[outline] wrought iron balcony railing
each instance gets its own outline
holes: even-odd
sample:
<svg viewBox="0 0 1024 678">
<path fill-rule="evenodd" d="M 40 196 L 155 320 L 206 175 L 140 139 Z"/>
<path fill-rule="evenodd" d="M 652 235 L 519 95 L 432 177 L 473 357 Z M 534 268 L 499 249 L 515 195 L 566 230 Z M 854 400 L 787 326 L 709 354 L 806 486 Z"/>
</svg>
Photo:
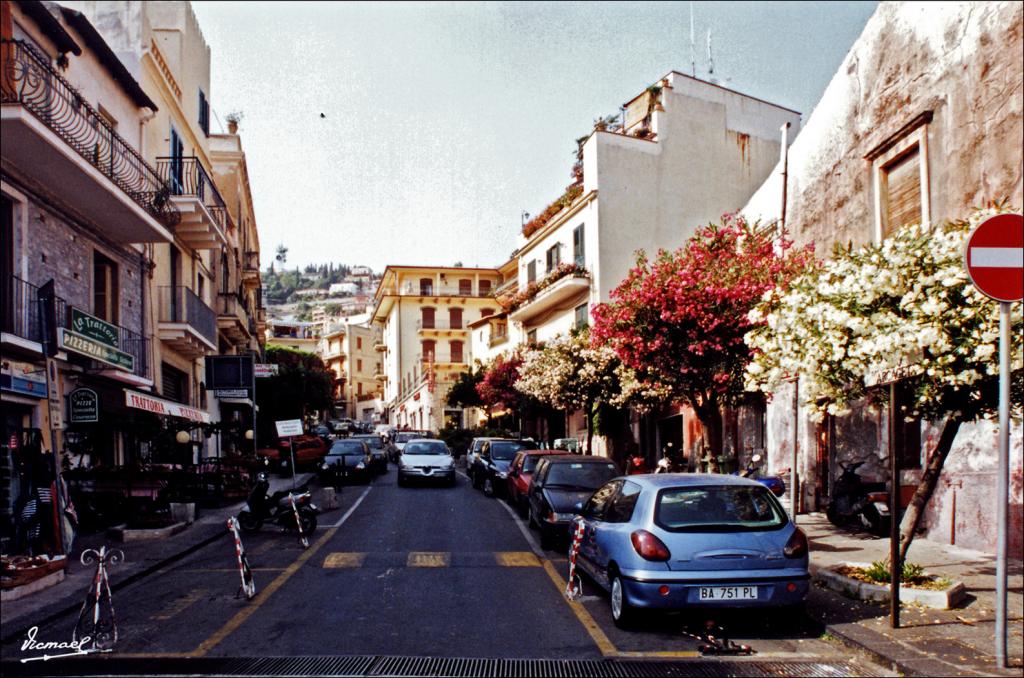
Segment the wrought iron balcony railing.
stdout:
<svg viewBox="0 0 1024 678">
<path fill-rule="evenodd" d="M 217 343 L 217 314 L 190 289 L 182 286 L 161 286 L 159 290 L 159 321 L 163 323 L 177 323 L 186 324 L 193 328 L 203 337 L 213 344 Z"/>
<path fill-rule="evenodd" d="M 2 281 L 2 307 L 0 307 L 0 331 L 37 343 L 42 341 L 39 317 L 39 288 L 11 274 Z"/>
<path fill-rule="evenodd" d="M 148 213 L 164 225 L 172 226 L 180 221 L 180 214 L 169 200 L 171 189 L 155 170 L 110 125 L 85 99 L 82 95 L 53 68 L 46 57 L 24 41 L 4 39 L 0 43 L 2 70 L 0 74 L 0 92 L 3 104 L 20 104 L 98 170 Z"/>
<path fill-rule="evenodd" d="M 222 231 L 227 228 L 229 219 L 225 202 L 200 161 L 194 156 L 157 157 L 157 170 L 161 178 L 169 185 L 172 195 L 194 197 L 203 203 Z"/>
</svg>

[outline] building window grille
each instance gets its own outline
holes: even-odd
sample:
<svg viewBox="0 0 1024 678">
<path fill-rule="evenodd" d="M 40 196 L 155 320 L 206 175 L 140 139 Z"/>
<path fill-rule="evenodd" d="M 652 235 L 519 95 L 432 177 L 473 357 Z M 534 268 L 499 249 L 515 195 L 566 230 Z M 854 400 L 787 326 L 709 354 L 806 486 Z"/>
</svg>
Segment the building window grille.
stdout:
<svg viewBox="0 0 1024 678">
<path fill-rule="evenodd" d="M 928 166 L 928 129 L 932 113 L 928 112 L 916 117 L 899 131 L 869 153 L 865 158 L 871 162 L 875 200 L 875 241 L 880 242 L 905 226 L 930 223 L 929 171 Z"/>
</svg>

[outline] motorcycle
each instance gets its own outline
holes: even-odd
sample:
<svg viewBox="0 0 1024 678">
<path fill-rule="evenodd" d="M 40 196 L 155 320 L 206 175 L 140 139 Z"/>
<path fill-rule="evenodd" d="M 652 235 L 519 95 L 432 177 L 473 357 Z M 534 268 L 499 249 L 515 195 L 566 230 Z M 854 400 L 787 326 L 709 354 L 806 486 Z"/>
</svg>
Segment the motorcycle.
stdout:
<svg viewBox="0 0 1024 678">
<path fill-rule="evenodd" d="M 266 523 L 276 524 L 287 530 L 292 530 L 301 525 L 301 535 L 309 535 L 316 529 L 318 509 L 311 501 L 311 493 L 307 491 L 294 495 L 290 490 L 279 491 L 268 496 L 269 478 L 266 472 L 260 472 L 257 476 L 257 481 L 248 496 L 246 509 L 238 513 L 238 523 L 242 530 L 248 532 L 258 531 Z"/>
<path fill-rule="evenodd" d="M 886 536 L 890 533 L 891 519 L 889 507 L 889 492 L 877 491 L 880 486 L 885 487 L 880 483 L 865 483 L 856 470 L 866 462 L 862 461 L 848 464 L 839 462 L 842 471 L 837 478 L 833 489 L 831 501 L 826 509 L 826 516 L 833 525 L 842 526 L 855 522 L 873 534 L 879 536 Z"/>
<path fill-rule="evenodd" d="M 783 496 L 786 489 L 785 483 L 781 477 L 775 476 L 766 476 L 762 475 L 762 468 L 760 464 L 762 457 L 758 454 L 754 454 L 744 469 L 734 475 L 752 479 L 767 487 L 775 496 Z"/>
</svg>

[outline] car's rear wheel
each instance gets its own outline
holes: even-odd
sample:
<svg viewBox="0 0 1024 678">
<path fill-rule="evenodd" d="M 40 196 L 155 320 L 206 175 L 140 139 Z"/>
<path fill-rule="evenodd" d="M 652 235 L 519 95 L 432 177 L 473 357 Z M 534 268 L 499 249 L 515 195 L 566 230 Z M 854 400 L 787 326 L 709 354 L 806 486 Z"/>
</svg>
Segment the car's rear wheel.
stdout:
<svg viewBox="0 0 1024 678">
<path fill-rule="evenodd" d="M 630 629 L 634 626 L 636 619 L 636 610 L 629 604 L 625 594 L 623 582 L 621 577 L 617 572 L 612 575 L 610 598 L 610 603 L 613 620 L 615 624 L 618 628 L 626 630 Z"/>
</svg>

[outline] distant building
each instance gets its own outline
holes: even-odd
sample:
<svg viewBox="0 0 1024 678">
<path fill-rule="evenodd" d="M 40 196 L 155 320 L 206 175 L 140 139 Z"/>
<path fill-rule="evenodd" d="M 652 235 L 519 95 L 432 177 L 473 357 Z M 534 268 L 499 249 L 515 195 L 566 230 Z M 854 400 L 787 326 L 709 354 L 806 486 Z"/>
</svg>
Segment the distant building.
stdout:
<svg viewBox="0 0 1024 678">
<path fill-rule="evenodd" d="M 268 323 L 266 347 L 284 346 L 317 354 L 322 327 L 320 323 L 299 321 L 291 319 L 269 319 Z"/>
<path fill-rule="evenodd" d="M 330 296 L 341 295 L 355 295 L 360 289 L 359 285 L 354 282 L 342 282 L 340 283 L 334 283 L 329 286 L 328 293 Z"/>
</svg>

